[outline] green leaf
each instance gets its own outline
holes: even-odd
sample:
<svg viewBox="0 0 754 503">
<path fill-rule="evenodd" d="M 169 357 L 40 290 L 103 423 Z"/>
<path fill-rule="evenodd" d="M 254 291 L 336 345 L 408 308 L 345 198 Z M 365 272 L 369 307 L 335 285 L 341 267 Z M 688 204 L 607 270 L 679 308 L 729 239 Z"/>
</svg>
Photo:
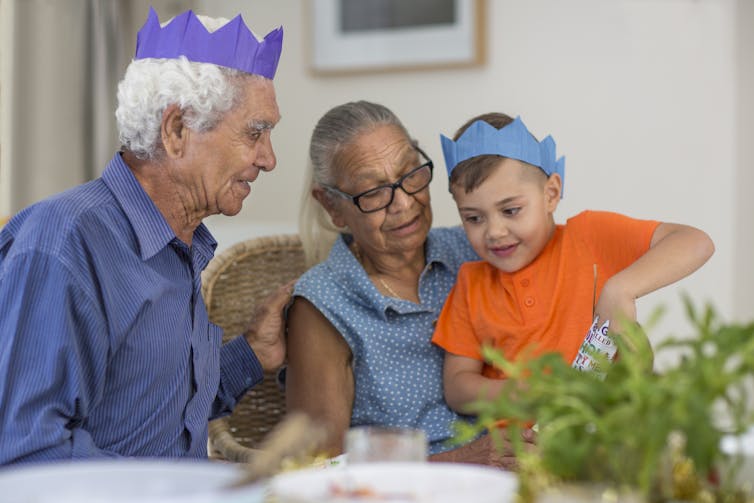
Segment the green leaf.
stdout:
<svg viewBox="0 0 754 503">
<path fill-rule="evenodd" d="M 507 376 L 499 396 L 492 400 L 479 400 L 471 407 L 478 416 L 475 423 L 457 425 L 457 440 L 472 438 L 502 419 L 511 421 L 511 436 L 518 455 L 527 460 L 527 469 L 521 477 L 539 481 L 538 470 L 558 479 L 608 483 L 617 486 L 630 485 L 648 495 L 667 480 L 669 457 L 669 439 L 674 435 L 685 439 L 681 455 L 690 461 L 699 480 L 703 481 L 711 468 L 720 465 L 720 440 L 727 432 L 742 432 L 754 425 L 754 417 L 749 390 L 754 382 L 754 324 L 723 324 L 710 304 L 699 311 L 685 295 L 682 302 L 694 332 L 682 337 L 673 334 L 655 346 L 657 353 L 672 352 L 679 357 L 676 364 L 659 373 L 652 371 L 654 354 L 646 330 L 656 326 L 663 313 L 662 309 L 655 310 L 644 327 L 627 322 L 622 333 L 615 337 L 619 358 L 613 363 L 603 359 L 598 362 L 607 373 L 604 379 L 598 379 L 594 373 L 577 371 L 556 352 L 509 362 L 500 352 L 488 347 L 482 348 L 483 358 Z M 526 454 L 519 435 L 520 425 L 535 420 L 539 423 L 538 448 L 535 454 Z"/>
</svg>

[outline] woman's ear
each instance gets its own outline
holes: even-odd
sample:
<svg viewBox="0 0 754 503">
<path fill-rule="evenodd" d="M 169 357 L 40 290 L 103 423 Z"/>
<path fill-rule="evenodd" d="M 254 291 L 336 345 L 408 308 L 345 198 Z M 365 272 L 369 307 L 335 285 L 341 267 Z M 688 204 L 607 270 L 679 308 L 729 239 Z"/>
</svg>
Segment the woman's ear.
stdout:
<svg viewBox="0 0 754 503">
<path fill-rule="evenodd" d="M 336 204 L 334 204 L 332 196 L 322 187 L 315 184 L 312 190 L 312 195 L 322 206 L 329 215 L 334 226 L 341 228 L 346 226 L 345 222 L 339 209 Z"/>
<path fill-rule="evenodd" d="M 554 213 L 560 201 L 562 194 L 562 179 L 558 173 L 553 173 L 547 178 L 544 188 L 545 201 L 547 208 L 550 213 Z"/>
<path fill-rule="evenodd" d="M 173 104 L 169 106 L 164 110 L 160 127 L 161 140 L 167 156 L 171 158 L 180 157 L 184 153 L 186 141 L 190 131 L 184 124 L 184 113 L 178 105 Z"/>
</svg>

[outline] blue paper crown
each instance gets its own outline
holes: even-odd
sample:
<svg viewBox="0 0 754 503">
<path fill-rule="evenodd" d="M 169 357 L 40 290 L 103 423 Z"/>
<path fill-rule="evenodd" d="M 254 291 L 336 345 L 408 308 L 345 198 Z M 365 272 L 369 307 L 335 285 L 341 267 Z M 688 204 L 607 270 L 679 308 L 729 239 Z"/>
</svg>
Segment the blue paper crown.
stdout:
<svg viewBox="0 0 754 503">
<path fill-rule="evenodd" d="M 478 120 L 471 124 L 456 142 L 440 134 L 447 172 L 449 177 L 456 166 L 464 160 L 483 155 L 498 155 L 519 160 L 541 168 L 549 176 L 557 172 L 564 181 L 564 172 L 565 158 L 561 156 L 556 161 L 556 145 L 554 139 L 549 135 L 543 140 L 539 142 L 534 138 L 518 116 L 514 121 L 499 130 L 483 120 Z"/>
<path fill-rule="evenodd" d="M 211 33 L 207 30 L 191 9 L 179 15 L 162 28 L 156 13 L 151 6 L 147 20 L 137 35 L 135 59 L 154 58 L 174 59 L 184 55 L 189 61 L 214 64 L 273 79 L 282 49 L 283 31 L 282 27 L 273 30 L 260 42 L 245 24 L 240 14 L 223 26 Z"/>
</svg>

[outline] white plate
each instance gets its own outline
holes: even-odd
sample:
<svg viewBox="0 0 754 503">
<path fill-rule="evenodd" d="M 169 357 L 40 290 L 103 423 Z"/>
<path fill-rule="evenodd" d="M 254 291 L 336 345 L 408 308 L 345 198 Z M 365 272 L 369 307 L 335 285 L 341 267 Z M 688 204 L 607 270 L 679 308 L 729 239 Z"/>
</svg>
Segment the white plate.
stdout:
<svg viewBox="0 0 754 503">
<path fill-rule="evenodd" d="M 238 466 L 225 463 L 201 461 L 155 460 L 124 459 L 120 460 L 84 461 L 21 465 L 0 469 L 0 502 L 29 503 L 93 503 L 97 502 L 134 503 L 262 503 L 265 489 L 258 484 L 237 489 L 228 489 L 229 485 L 241 477 Z"/>
<path fill-rule="evenodd" d="M 498 469 L 466 464 L 436 463 L 386 463 L 352 464 L 337 470 L 304 470 L 277 475 L 270 483 L 270 492 L 281 503 L 311 503 L 315 502 L 354 503 L 388 501 L 392 503 L 413 503 L 417 502 L 450 503 L 470 502 L 479 503 L 508 503 L 513 501 L 517 487 L 517 478 L 515 474 Z"/>
</svg>

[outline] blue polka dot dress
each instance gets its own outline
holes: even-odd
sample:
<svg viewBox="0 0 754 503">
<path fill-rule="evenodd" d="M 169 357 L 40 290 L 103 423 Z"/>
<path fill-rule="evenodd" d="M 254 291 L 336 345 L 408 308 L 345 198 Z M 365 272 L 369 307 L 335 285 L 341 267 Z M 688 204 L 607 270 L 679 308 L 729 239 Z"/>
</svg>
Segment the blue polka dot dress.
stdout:
<svg viewBox="0 0 754 503">
<path fill-rule="evenodd" d="M 455 279 L 460 264 L 469 260 L 479 260 L 460 227 L 431 229 L 426 244 L 426 264 L 419 281 L 419 303 L 385 296 L 378 291 L 348 247 L 352 237 L 344 234 L 336 241 L 328 258 L 305 273 L 295 285 L 294 295 L 306 298 L 327 318 L 346 340 L 352 352 L 355 389 L 351 426 L 378 425 L 421 428 L 426 432 L 432 454 L 452 448 L 446 442 L 452 435 L 452 423 L 461 418 L 447 406 L 443 397 L 442 382 L 443 350 L 431 343 L 434 325 Z"/>
</svg>

